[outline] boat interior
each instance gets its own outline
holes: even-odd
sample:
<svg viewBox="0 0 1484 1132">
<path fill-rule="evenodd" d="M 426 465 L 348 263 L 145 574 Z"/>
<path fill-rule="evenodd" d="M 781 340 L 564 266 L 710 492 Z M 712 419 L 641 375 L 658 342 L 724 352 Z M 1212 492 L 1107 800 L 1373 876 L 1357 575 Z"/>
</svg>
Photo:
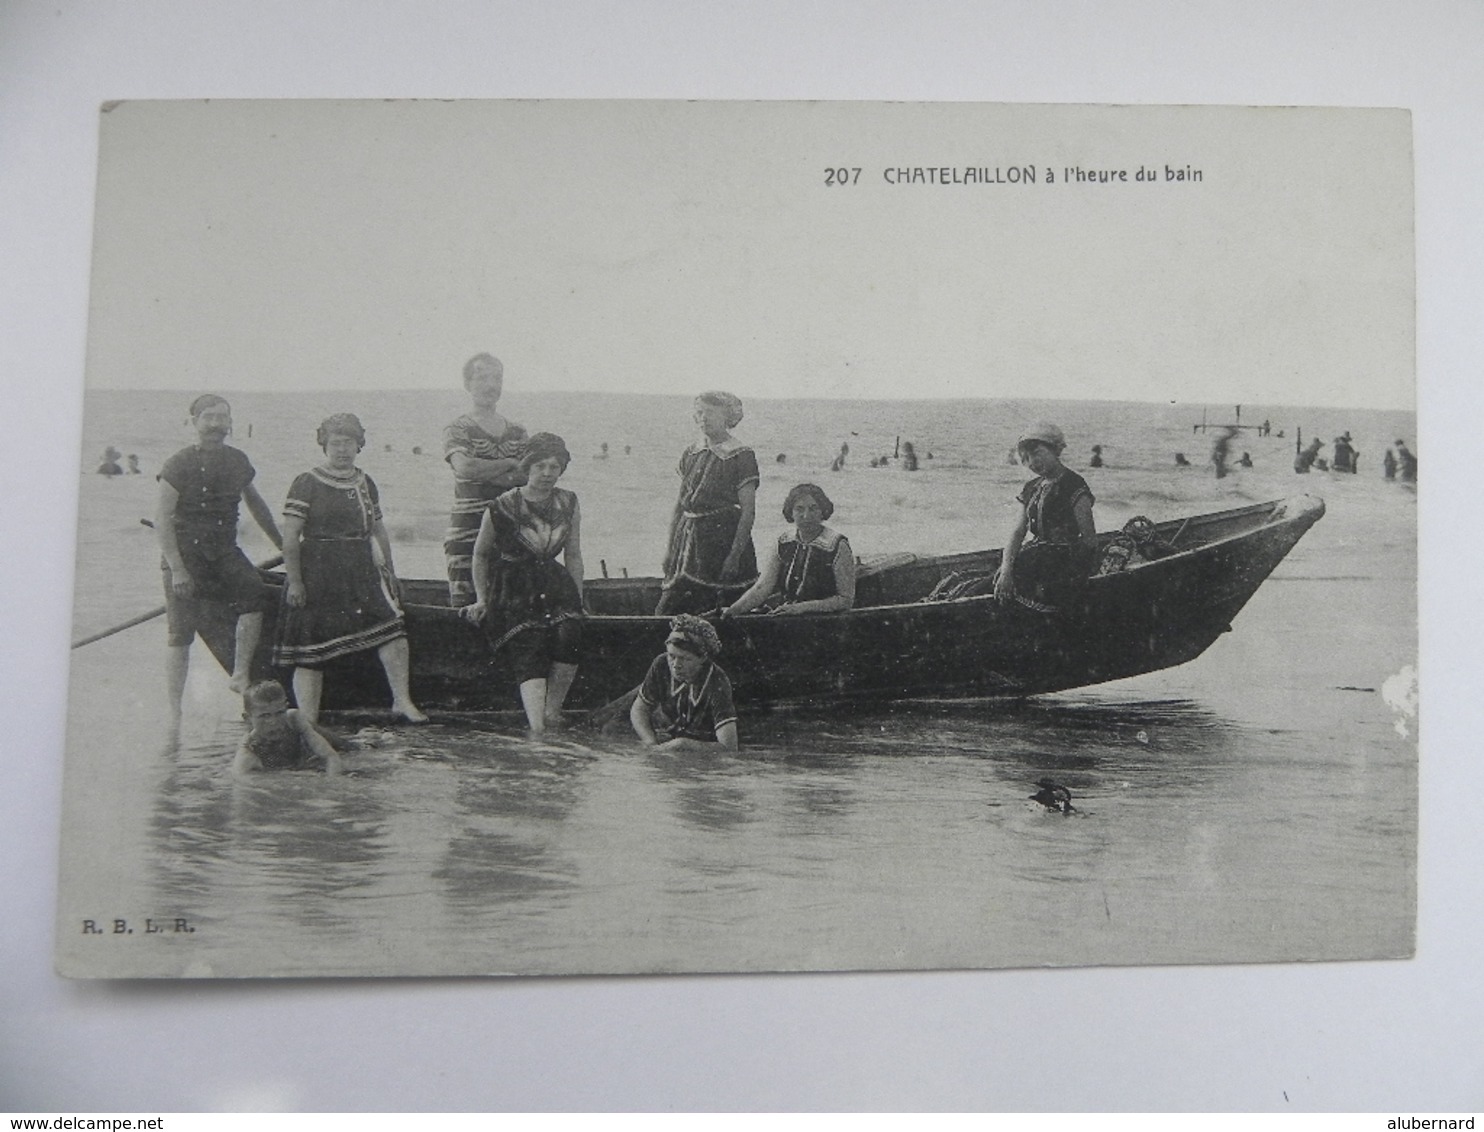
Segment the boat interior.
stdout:
<svg viewBox="0 0 1484 1132">
<path fill-rule="evenodd" d="M 1100 533 L 1098 553 L 1099 572 L 1144 568 L 1161 560 L 1181 556 L 1217 542 L 1236 537 L 1316 509 L 1322 514 L 1323 503 L 1314 496 L 1299 497 L 1155 523 L 1141 517 L 1129 521 L 1123 529 Z M 858 560 L 856 608 L 890 606 L 967 596 L 984 591 L 986 581 L 998 567 L 1002 551 L 998 549 L 951 555 L 920 555 L 909 553 L 869 556 Z M 591 613 L 602 616 L 651 616 L 662 592 L 659 577 L 624 577 L 620 578 L 588 578 L 583 589 Z M 446 584 L 440 580 L 404 580 L 404 596 L 411 604 L 446 607 L 448 600 Z"/>
</svg>

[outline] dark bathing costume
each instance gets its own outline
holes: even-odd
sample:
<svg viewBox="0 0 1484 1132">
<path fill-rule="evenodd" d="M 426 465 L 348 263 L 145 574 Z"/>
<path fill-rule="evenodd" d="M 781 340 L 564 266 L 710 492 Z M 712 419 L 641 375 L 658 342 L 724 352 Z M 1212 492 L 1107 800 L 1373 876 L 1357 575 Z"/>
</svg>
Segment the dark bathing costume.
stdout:
<svg viewBox="0 0 1484 1132">
<path fill-rule="evenodd" d="M 1016 499 L 1024 505 L 1029 539 L 1016 559 L 1014 579 L 1018 601 L 1031 608 L 1047 611 L 1061 610 L 1074 600 L 1091 572 L 1093 551 L 1078 545 L 1078 530 L 1073 505 L 1085 495 L 1090 504 L 1096 501 L 1084 478 L 1067 468 L 1056 479 L 1037 476 L 1026 483 Z"/>
<path fill-rule="evenodd" d="M 167 611 L 169 645 L 188 646 L 195 637 L 202 601 L 225 605 L 234 618 L 270 607 L 273 595 L 235 542 L 242 491 L 253 481 L 256 472 L 245 453 L 227 446 L 212 449 L 193 444 L 168 458 L 158 477 L 178 492 L 174 515 L 176 541 L 185 567 L 195 586 L 194 598 L 179 598 L 174 594 L 167 562 L 161 560 Z"/>
<path fill-rule="evenodd" d="M 750 587 L 757 577 L 757 564 L 750 538 L 745 545 L 734 579 L 722 583 L 722 566 L 735 538 L 741 514 L 739 491 L 746 483 L 759 484 L 760 474 L 754 451 L 734 439 L 720 446 L 690 445 L 682 455 L 677 468 L 682 479 L 679 501 L 680 510 L 673 524 L 664 561 L 663 591 L 656 613 L 702 612 L 732 599 Z"/>
<path fill-rule="evenodd" d="M 494 651 L 506 650 L 518 682 L 547 677 L 552 663 L 579 663 L 583 610 L 576 582 L 556 558 L 564 552 L 577 508 L 577 498 L 573 492 L 555 487 L 550 498 L 538 503 L 526 499 L 519 487 L 503 493 L 491 507 L 497 555 L 487 591 L 489 598 L 484 627 Z"/>
<path fill-rule="evenodd" d="M 402 613 L 387 577 L 374 558 L 372 528 L 382 517 L 376 483 L 357 468 L 344 476 L 322 466 L 295 478 L 284 506 L 284 516 L 302 520 L 301 569 L 307 596 L 304 607 L 288 606 L 285 586 L 274 650 L 274 665 L 318 668 L 337 658 L 379 647 L 406 635 Z"/>
<path fill-rule="evenodd" d="M 280 734 L 271 738 L 260 736 L 248 736 L 246 747 L 258 758 L 265 770 L 325 769 L 325 761 L 310 749 L 302 733 L 291 726 Z"/>
<path fill-rule="evenodd" d="M 780 563 L 779 589 L 783 601 L 773 601 L 773 605 L 826 599 L 839 594 L 834 568 L 841 555 L 852 555 L 851 547 L 844 535 L 825 527 L 820 534 L 806 543 L 800 541 L 796 530 L 785 532 L 778 537 L 778 555 Z"/>
<path fill-rule="evenodd" d="M 713 661 L 707 661 L 695 684 L 686 684 L 672 679 L 666 655 L 660 655 L 652 663 L 639 689 L 639 698 L 650 708 L 652 725 L 661 738 L 687 737 L 703 741 L 716 741 L 716 731 L 722 726 L 737 719 L 730 679 Z"/>
</svg>

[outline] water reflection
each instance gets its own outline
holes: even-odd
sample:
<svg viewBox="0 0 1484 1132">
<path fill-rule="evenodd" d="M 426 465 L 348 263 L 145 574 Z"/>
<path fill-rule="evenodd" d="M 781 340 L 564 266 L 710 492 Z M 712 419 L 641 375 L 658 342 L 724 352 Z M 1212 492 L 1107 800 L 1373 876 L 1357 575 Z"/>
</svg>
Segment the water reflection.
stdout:
<svg viewBox="0 0 1484 1132">
<path fill-rule="evenodd" d="M 388 812 L 377 790 L 365 788 L 355 773 L 333 778 L 307 771 L 233 776 L 229 763 L 242 725 L 225 723 L 209 735 L 165 746 L 150 828 L 155 851 L 150 854 L 157 888 L 172 907 L 223 909 L 223 917 L 261 916 L 273 920 L 287 918 L 305 927 L 342 928 L 354 920 L 342 903 L 347 896 L 374 886 L 383 872 Z"/>
<path fill-rule="evenodd" d="M 739 932 L 780 962 L 809 948 L 858 966 L 886 963 L 881 924 L 903 938 L 990 939 L 976 960 L 1049 962 L 1101 953 L 1125 961 L 1157 955 L 1140 923 L 1162 923 L 1173 955 L 1198 934 L 1184 925 L 1193 901 L 1204 902 L 1201 945 L 1218 955 L 1243 924 L 1265 922 L 1252 910 L 1291 868 L 1298 831 L 1339 809 L 1370 820 L 1321 831 L 1321 842 L 1355 867 L 1382 851 L 1353 852 L 1355 836 L 1403 844 L 1409 824 L 1371 815 L 1375 783 L 1364 775 L 1352 785 L 1302 734 L 1242 727 L 1195 701 L 1118 702 L 1077 694 L 1024 702 L 915 702 L 848 717 L 832 711 L 779 710 L 748 721 L 744 750 L 734 754 L 663 753 L 586 735 L 533 745 L 502 724 L 442 724 L 401 733 L 389 748 L 354 755 L 352 775 L 268 774 L 235 780 L 226 768 L 241 725 L 224 721 L 212 735 L 191 736 L 155 764 L 148 855 L 162 909 L 215 917 L 243 935 L 245 955 L 270 947 L 306 958 L 325 932 L 347 949 L 421 948 L 440 969 L 607 969 L 614 939 L 626 939 L 661 968 L 720 961 Z M 1354 885 L 1331 865 L 1308 885 L 1287 877 L 1288 887 L 1339 907 Z M 1071 792 L 1074 813 L 1056 813 L 1030 799 L 1045 779 Z"/>
<path fill-rule="evenodd" d="M 787 754 L 788 762 L 836 772 L 876 760 L 908 757 L 934 763 L 981 762 L 984 779 L 1033 794 L 1039 781 L 1049 774 L 1075 792 L 1093 790 L 1106 783 L 1137 777 L 1143 786 L 1177 795 L 1197 794 L 1238 767 L 1252 734 L 1191 700 L 1111 703 L 1088 697 L 1064 696 L 1022 701 L 914 701 L 896 704 L 878 713 L 848 717 L 805 709 L 772 712 L 763 733 Z"/>
<path fill-rule="evenodd" d="M 584 776 L 595 755 L 577 744 L 535 744 L 509 736 L 493 734 L 448 740 L 449 757 L 457 766 L 457 783 L 453 797 L 452 833 L 433 875 L 452 908 L 464 914 L 482 914 L 509 901 L 554 900 L 576 887 L 579 867 L 563 850 L 560 827 L 582 801 Z"/>
</svg>

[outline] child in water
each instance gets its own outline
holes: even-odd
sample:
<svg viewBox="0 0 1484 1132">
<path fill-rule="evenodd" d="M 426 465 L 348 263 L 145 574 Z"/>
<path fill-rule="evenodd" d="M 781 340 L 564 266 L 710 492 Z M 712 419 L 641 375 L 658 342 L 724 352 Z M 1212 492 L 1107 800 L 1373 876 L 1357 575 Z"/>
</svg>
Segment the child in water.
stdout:
<svg viewBox="0 0 1484 1132">
<path fill-rule="evenodd" d="M 233 772 L 242 773 L 258 770 L 322 770 L 329 774 L 340 774 L 344 768 L 341 757 L 325 734 L 298 711 L 290 707 L 283 686 L 269 679 L 251 685 L 243 695 L 244 713 L 249 729 L 241 741 L 233 761 Z"/>
<path fill-rule="evenodd" d="M 655 658 L 630 708 L 630 722 L 642 744 L 665 750 L 710 751 L 719 748 L 730 752 L 738 749 L 737 717 L 729 677 L 713 660 L 722 648 L 716 628 L 695 615 L 681 614 L 673 618 L 664 654 Z"/>
</svg>

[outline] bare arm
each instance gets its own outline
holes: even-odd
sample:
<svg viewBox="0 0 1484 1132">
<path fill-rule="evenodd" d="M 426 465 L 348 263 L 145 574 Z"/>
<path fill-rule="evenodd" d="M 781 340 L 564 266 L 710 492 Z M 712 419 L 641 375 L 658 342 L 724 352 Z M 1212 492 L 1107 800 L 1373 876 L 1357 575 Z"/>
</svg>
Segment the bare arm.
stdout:
<svg viewBox="0 0 1484 1132">
<path fill-rule="evenodd" d="M 282 548 L 284 556 L 286 580 L 286 598 L 289 605 L 296 608 L 303 607 L 307 599 L 307 592 L 303 579 L 302 568 L 301 542 L 305 519 L 287 514 L 284 519 Z"/>
<path fill-rule="evenodd" d="M 630 709 L 630 722 L 642 745 L 647 746 L 654 746 L 659 742 L 653 729 L 651 719 L 651 706 L 640 696 L 636 696 Z"/>
<path fill-rule="evenodd" d="M 276 547 L 283 549 L 283 537 L 280 533 L 271 511 L 254 484 L 250 483 L 243 488 L 242 498 L 250 514 Z"/>
<path fill-rule="evenodd" d="M 755 519 L 757 484 L 749 482 L 740 486 L 738 490 L 738 499 L 741 510 L 733 543 L 724 561 L 722 569 L 722 580 L 727 580 L 736 575 L 745 548 L 751 543 L 751 534 Z"/>
<path fill-rule="evenodd" d="M 1028 527 L 1028 516 L 1023 506 L 1003 551 L 1001 564 L 995 578 L 994 593 L 997 598 L 1004 600 L 1014 596 L 1013 571 L 1014 563 L 1022 546 Z"/>
<path fill-rule="evenodd" d="M 482 620 L 489 598 L 489 576 L 491 562 L 495 551 L 494 525 L 492 513 L 487 507 L 483 514 L 473 553 L 472 571 L 476 600 L 474 604 L 466 607 L 461 611 L 465 617 L 476 622 Z"/>
<path fill-rule="evenodd" d="M 525 481 L 518 473 L 520 461 L 514 458 L 479 458 L 460 452 L 453 452 L 446 458 L 456 478 L 465 480 L 494 483 L 504 482 L 507 486 L 518 486 Z"/>
<path fill-rule="evenodd" d="M 330 743 L 303 715 L 296 710 L 291 713 L 290 717 L 303 742 L 312 753 L 324 760 L 327 774 L 337 774 L 343 771 L 343 759 Z"/>
<path fill-rule="evenodd" d="M 1073 512 L 1078 530 L 1078 543 L 1085 549 L 1091 549 L 1096 544 L 1096 531 L 1093 514 L 1093 504 L 1090 498 L 1085 494 L 1078 497 L 1073 506 Z"/>
<path fill-rule="evenodd" d="M 757 581 L 733 603 L 722 611 L 722 616 L 729 617 L 747 613 L 764 603 L 774 592 L 777 587 L 781 567 L 776 541 L 770 544 Z"/>
<path fill-rule="evenodd" d="M 372 536 L 376 542 L 387 570 L 395 579 L 396 573 L 392 556 L 390 539 L 383 520 L 377 518 L 372 527 Z"/>
<path fill-rule="evenodd" d="M 377 519 L 372 526 L 372 536 L 381 555 L 382 561 L 389 576 L 393 593 L 400 603 L 402 597 L 401 583 L 396 571 L 392 556 L 390 538 L 382 519 Z"/>
<path fill-rule="evenodd" d="M 581 519 L 580 504 L 574 501 L 574 510 L 568 535 L 563 554 L 564 566 L 576 585 L 579 601 L 583 598 L 585 573 L 580 540 L 580 525 Z"/>
<path fill-rule="evenodd" d="M 263 768 L 260 758 L 252 751 L 248 743 L 248 739 L 245 735 L 240 742 L 232 762 L 232 773 L 237 774 L 243 774 L 264 769 Z"/>
<path fill-rule="evenodd" d="M 674 560 L 674 553 L 676 542 L 675 533 L 683 511 L 682 502 L 678 499 L 673 509 L 668 529 L 666 551 L 662 565 L 662 573 L 668 577 L 676 564 Z"/>
<path fill-rule="evenodd" d="M 841 611 L 853 608 L 856 585 L 856 561 L 848 541 L 842 538 L 837 551 L 833 568 L 837 593 L 826 598 L 790 603 L 779 607 L 774 613 L 780 615 L 794 615 L 804 613 Z"/>
<path fill-rule="evenodd" d="M 713 752 L 717 749 L 734 752 L 739 749 L 738 729 L 735 721 L 729 721 L 716 729 L 716 743 L 685 736 L 680 736 L 659 744 L 657 749 L 663 751 L 691 751 L 704 753 Z"/>
<path fill-rule="evenodd" d="M 175 509 L 179 498 L 178 491 L 162 478 L 159 483 L 155 521 L 155 528 L 162 554 L 171 575 L 171 585 L 176 597 L 187 598 L 193 595 L 194 589 L 193 584 L 180 555 L 175 527 Z"/>
</svg>

